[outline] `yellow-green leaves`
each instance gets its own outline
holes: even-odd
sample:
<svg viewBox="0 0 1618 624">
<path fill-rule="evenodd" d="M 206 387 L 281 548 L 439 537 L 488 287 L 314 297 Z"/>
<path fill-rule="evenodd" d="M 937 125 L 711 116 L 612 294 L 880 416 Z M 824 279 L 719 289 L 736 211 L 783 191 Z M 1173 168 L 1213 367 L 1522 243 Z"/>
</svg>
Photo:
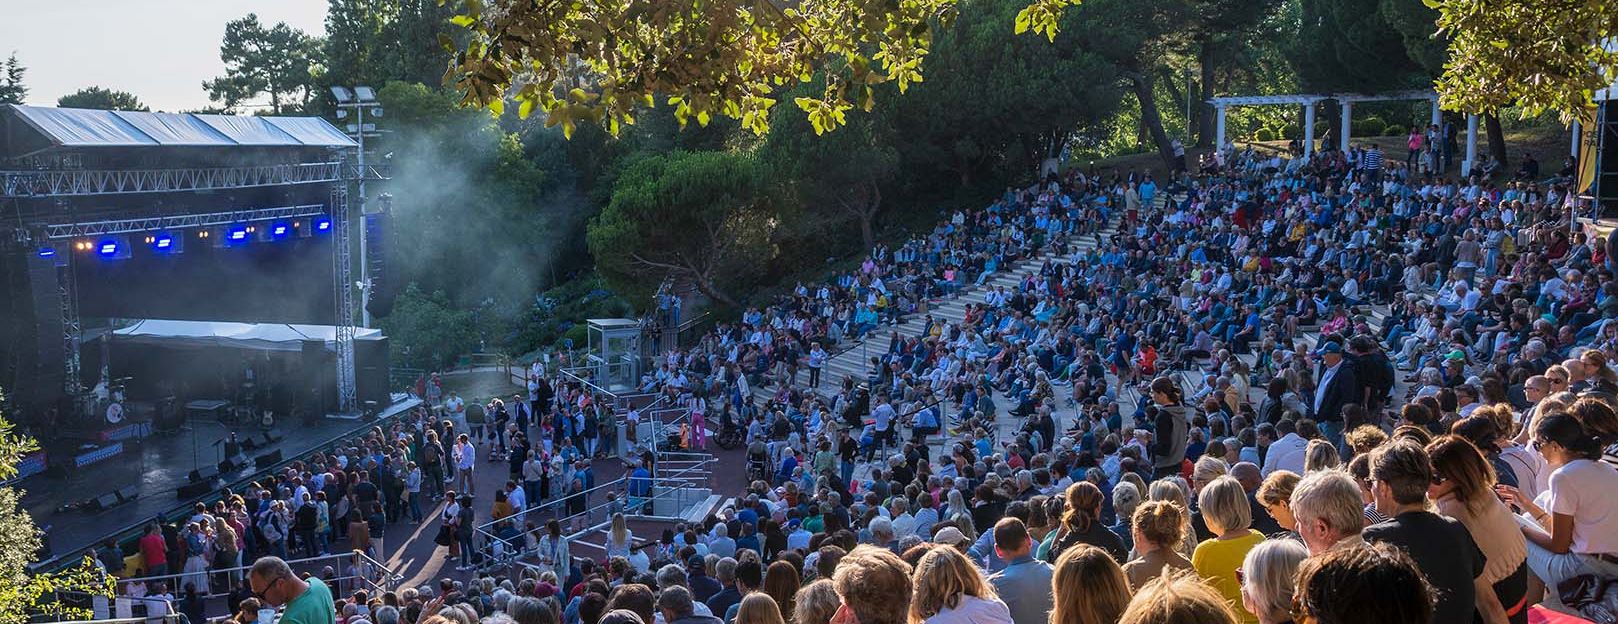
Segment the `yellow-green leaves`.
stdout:
<svg viewBox="0 0 1618 624">
<path fill-rule="evenodd" d="M 462 93 L 463 104 L 484 106 L 498 116 L 507 98 L 517 100 L 519 117 L 545 111 L 548 125 L 560 125 L 567 134 L 581 119 L 601 123 L 611 133 L 632 122 L 634 111 L 664 97 L 682 125 L 693 118 L 701 126 L 720 116 L 735 119 L 753 133 L 766 134 L 777 90 L 823 76 L 830 88 L 819 98 L 801 98 L 796 102 L 820 134 L 841 127 L 849 109 L 872 110 L 876 103 L 872 85 L 895 80 L 901 93 L 924 80 L 924 62 L 931 49 L 935 27 L 951 23 L 962 0 L 801 0 L 785 3 L 769 0 L 550 0 L 467 0 L 465 13 L 452 20 L 471 34 L 444 79 Z M 1054 38 L 1060 12 L 1077 0 L 1036 0 L 1018 17 L 1017 32 L 1029 30 Z"/>
<path fill-rule="evenodd" d="M 1013 25 L 1015 34 L 1022 34 L 1031 30 L 1036 34 L 1045 34 L 1048 40 L 1053 42 L 1058 30 L 1060 16 L 1068 6 L 1075 6 L 1079 4 L 1079 0 L 1034 0 L 1031 4 L 1018 12 Z"/>
<path fill-rule="evenodd" d="M 1450 40 L 1444 71 L 1435 84 L 1445 109 L 1481 113 L 1512 105 L 1522 106 L 1529 115 L 1554 110 L 1567 122 L 1591 104 L 1591 94 L 1610 85 L 1618 68 L 1618 49 L 1607 44 L 1618 31 L 1618 4 L 1607 0 L 1570 0 L 1566 2 L 1545 2 L 1541 0 L 1424 0 L 1427 5 L 1439 11 L 1438 34 Z"/>
</svg>

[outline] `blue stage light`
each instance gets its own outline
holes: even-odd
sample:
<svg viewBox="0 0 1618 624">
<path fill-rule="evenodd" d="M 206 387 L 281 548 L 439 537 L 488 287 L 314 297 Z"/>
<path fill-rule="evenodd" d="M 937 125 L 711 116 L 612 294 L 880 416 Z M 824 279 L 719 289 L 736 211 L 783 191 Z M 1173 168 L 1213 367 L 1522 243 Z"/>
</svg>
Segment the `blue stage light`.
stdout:
<svg viewBox="0 0 1618 624">
<path fill-rule="evenodd" d="M 318 232 L 326 232 L 330 230 L 332 225 L 332 221 L 330 217 L 322 215 L 315 218 L 314 221 L 314 229 Z"/>
<path fill-rule="evenodd" d="M 229 229 L 227 237 L 230 241 L 239 242 L 244 241 L 248 238 L 249 229 L 245 226 L 233 226 Z"/>
<path fill-rule="evenodd" d="M 286 236 L 291 230 L 290 226 L 284 223 L 276 223 L 272 225 L 270 232 L 273 238 L 281 238 Z"/>
<path fill-rule="evenodd" d="M 170 250 L 174 247 L 175 237 L 167 232 L 156 234 L 153 240 L 152 244 L 154 248 L 160 251 Z"/>
<path fill-rule="evenodd" d="M 50 258 L 56 256 L 56 250 L 52 247 L 47 246 L 45 247 L 41 247 L 37 252 L 39 257 L 44 258 Z"/>
<path fill-rule="evenodd" d="M 98 244 L 97 250 L 98 254 L 104 257 L 113 257 L 119 254 L 119 243 L 116 241 L 103 241 Z"/>
</svg>

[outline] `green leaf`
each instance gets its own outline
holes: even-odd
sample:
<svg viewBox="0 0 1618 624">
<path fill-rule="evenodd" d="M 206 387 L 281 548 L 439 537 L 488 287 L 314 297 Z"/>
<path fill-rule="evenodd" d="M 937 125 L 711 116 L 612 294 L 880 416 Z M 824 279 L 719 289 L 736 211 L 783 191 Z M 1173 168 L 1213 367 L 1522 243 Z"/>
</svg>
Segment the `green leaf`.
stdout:
<svg viewBox="0 0 1618 624">
<path fill-rule="evenodd" d="M 1032 20 L 1031 17 L 1032 6 L 1026 7 L 1019 11 L 1015 19 L 1014 28 L 1014 34 L 1023 34 L 1029 29 Z"/>
<path fill-rule="evenodd" d="M 519 119 L 527 120 L 533 109 L 534 103 L 533 99 L 525 99 L 520 101 L 518 112 Z"/>
<path fill-rule="evenodd" d="M 470 27 L 476 23 L 476 19 L 468 15 L 456 15 L 450 19 L 450 23 L 463 27 Z"/>
<path fill-rule="evenodd" d="M 503 99 L 492 99 L 487 106 L 493 117 L 497 119 L 503 115 L 505 103 Z"/>
</svg>

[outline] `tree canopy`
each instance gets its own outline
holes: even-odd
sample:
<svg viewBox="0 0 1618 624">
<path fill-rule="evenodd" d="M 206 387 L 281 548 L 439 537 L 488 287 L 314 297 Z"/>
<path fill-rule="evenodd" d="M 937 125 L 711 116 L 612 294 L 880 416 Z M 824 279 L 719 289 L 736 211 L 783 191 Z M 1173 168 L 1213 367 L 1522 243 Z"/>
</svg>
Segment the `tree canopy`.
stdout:
<svg viewBox="0 0 1618 624">
<path fill-rule="evenodd" d="M 27 70 L 19 61 L 16 54 L 12 53 L 3 64 L 0 64 L 0 104 L 23 104 L 29 91 L 24 82 L 24 76 Z"/>
<path fill-rule="evenodd" d="M 691 118 L 703 126 L 719 115 L 740 121 L 742 127 L 762 135 L 766 131 L 779 88 L 823 78 L 821 92 L 793 99 L 819 133 L 845 124 L 848 110 L 873 108 L 878 84 L 895 81 L 901 93 L 923 79 L 923 62 L 931 52 L 935 33 L 954 20 L 961 0 L 810 0 L 786 4 L 733 0 L 693 3 L 635 0 L 537 3 L 520 0 L 468 0 L 466 12 L 453 20 L 472 32 L 464 47 L 443 36 L 442 44 L 458 53 L 444 80 L 462 91 L 466 103 L 487 106 L 498 115 L 508 98 L 515 100 L 524 119 L 535 110 L 545 113 L 547 125 L 560 125 L 569 137 L 580 121 L 599 122 L 616 136 L 622 124 L 632 124 L 639 108 L 655 104 L 660 96 L 683 124 Z M 1006 26 L 1055 38 L 1063 9 L 1077 0 L 1032 0 Z"/>
<path fill-rule="evenodd" d="M 11 487 L 0 487 L 0 624 L 25 624 L 35 615 L 61 616 L 66 618 L 87 619 L 92 615 L 85 610 L 66 607 L 55 600 L 55 592 L 74 591 L 111 597 L 113 588 L 111 577 L 99 572 L 88 557 L 77 566 L 65 572 L 50 574 L 33 574 L 29 569 L 41 547 L 40 532 L 27 512 L 21 507 L 22 493 Z M 15 434 L 13 425 L 0 412 L 0 482 L 8 481 L 17 475 L 16 466 L 24 457 L 38 448 L 33 440 Z M 4 394 L 0 391 L 0 405 L 4 405 Z"/>
<path fill-rule="evenodd" d="M 646 155 L 629 164 L 618 177 L 608 204 L 588 227 L 588 244 L 600 272 L 621 291 L 649 293 L 667 275 L 687 281 L 714 300 L 733 307 L 740 300 L 734 288 L 754 281 L 772 254 L 772 238 L 779 221 L 772 193 L 757 159 L 752 154 L 730 151 L 690 152 L 678 151 L 664 155 Z"/>
<path fill-rule="evenodd" d="M 1602 0 L 1569 0 L 1563 3 L 1534 0 L 1422 0 L 1438 11 L 1437 28 L 1449 38 L 1448 55 L 1437 83 L 1442 107 L 1452 110 L 1486 112 L 1514 104 L 1531 113 L 1555 111 L 1567 119 L 1581 115 L 1592 104 L 1593 93 L 1610 85 L 1618 74 L 1618 46 L 1613 46 L 1613 37 L 1618 36 L 1618 3 Z"/>
<path fill-rule="evenodd" d="M 131 111 L 150 111 L 135 95 L 123 91 L 107 89 L 99 86 L 91 86 L 61 97 L 56 104 L 60 107 L 69 108 Z"/>
<path fill-rule="evenodd" d="M 311 56 L 317 42 L 306 34 L 282 22 L 266 28 L 255 14 L 250 13 L 245 17 L 227 23 L 219 54 L 226 67 L 226 75 L 205 82 L 203 86 L 209 93 L 210 101 L 221 103 L 227 109 L 234 109 L 244 102 L 261 95 L 269 98 L 270 112 L 278 115 L 291 110 L 301 110 L 307 103 L 312 93 Z"/>
</svg>

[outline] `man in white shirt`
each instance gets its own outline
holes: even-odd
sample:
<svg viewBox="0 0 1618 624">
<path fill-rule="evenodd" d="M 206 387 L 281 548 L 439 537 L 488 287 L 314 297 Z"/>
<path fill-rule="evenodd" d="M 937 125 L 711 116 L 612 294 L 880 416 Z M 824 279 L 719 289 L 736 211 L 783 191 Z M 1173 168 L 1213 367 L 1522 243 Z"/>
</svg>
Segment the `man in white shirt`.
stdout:
<svg viewBox="0 0 1618 624">
<path fill-rule="evenodd" d="M 1307 440 L 1298 435 L 1295 423 L 1290 420 L 1283 420 L 1275 424 L 1277 432 L 1284 435 L 1268 447 L 1262 471 L 1266 476 L 1278 470 L 1288 470 L 1300 475 L 1304 473 L 1305 452 L 1308 444 Z"/>
</svg>

